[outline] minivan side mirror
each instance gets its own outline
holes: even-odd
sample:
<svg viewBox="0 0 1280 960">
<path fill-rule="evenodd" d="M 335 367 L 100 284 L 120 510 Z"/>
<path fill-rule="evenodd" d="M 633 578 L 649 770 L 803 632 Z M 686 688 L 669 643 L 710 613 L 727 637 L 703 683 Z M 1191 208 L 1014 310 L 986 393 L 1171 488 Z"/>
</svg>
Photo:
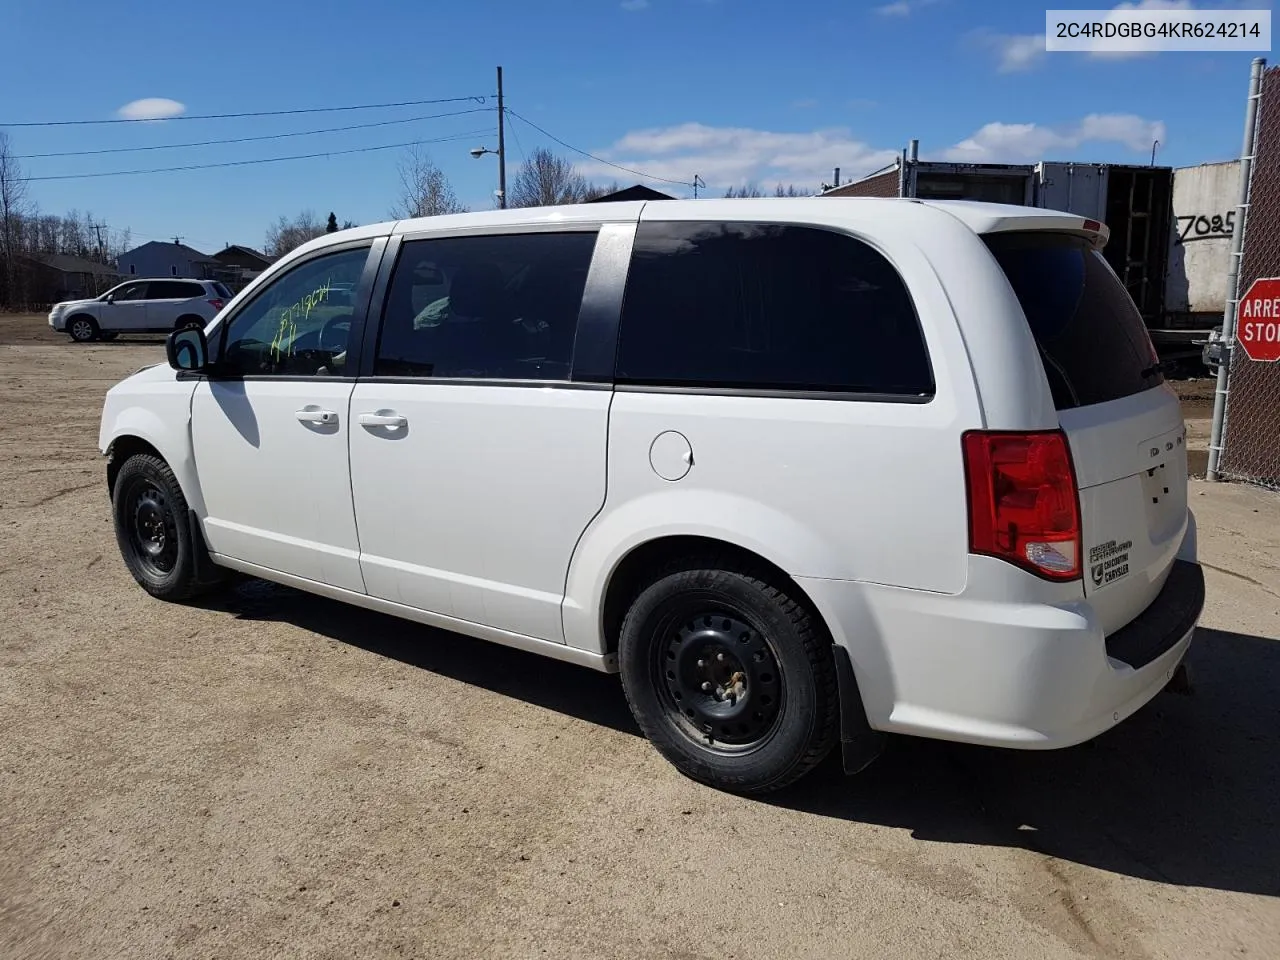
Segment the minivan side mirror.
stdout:
<svg viewBox="0 0 1280 960">
<path fill-rule="evenodd" d="M 200 371 L 206 368 L 208 361 L 208 349 L 207 340 L 203 329 L 196 327 L 180 329 L 170 333 L 166 340 L 166 356 L 170 367 L 180 371 Z"/>
</svg>

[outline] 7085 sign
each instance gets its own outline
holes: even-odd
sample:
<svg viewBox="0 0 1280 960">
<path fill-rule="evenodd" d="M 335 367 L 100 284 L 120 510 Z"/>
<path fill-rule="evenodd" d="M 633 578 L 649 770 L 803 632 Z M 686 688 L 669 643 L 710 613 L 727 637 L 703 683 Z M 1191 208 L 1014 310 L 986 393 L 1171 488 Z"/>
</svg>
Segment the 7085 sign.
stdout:
<svg viewBox="0 0 1280 960">
<path fill-rule="evenodd" d="M 1178 230 L 1177 243 L 1184 243 L 1202 240 L 1232 237 L 1236 210 L 1232 210 L 1223 215 L 1202 215 L 1177 216 Z"/>
</svg>

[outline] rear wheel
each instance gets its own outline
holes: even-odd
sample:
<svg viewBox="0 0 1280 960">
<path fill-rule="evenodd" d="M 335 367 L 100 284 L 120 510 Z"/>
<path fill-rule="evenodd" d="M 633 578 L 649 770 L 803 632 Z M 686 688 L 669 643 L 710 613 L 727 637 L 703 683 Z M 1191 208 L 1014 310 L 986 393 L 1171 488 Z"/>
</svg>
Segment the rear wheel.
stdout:
<svg viewBox="0 0 1280 960">
<path fill-rule="evenodd" d="M 95 319 L 86 315 L 78 315 L 73 317 L 67 322 L 66 329 L 70 337 L 76 342 L 91 342 L 99 337 L 99 328 Z"/>
<path fill-rule="evenodd" d="M 194 329 L 203 329 L 206 324 L 205 320 L 199 316 L 191 315 L 187 315 L 180 318 L 175 325 L 175 330 Z"/>
<path fill-rule="evenodd" d="M 117 474 L 112 498 L 115 530 L 122 557 L 134 578 L 148 592 L 159 599 L 175 601 L 189 598 L 216 584 L 199 579 L 196 550 L 201 548 L 193 541 L 187 522 L 188 506 L 177 480 L 167 463 L 158 457 L 148 454 L 137 454 L 125 461 Z"/>
<path fill-rule="evenodd" d="M 836 673 L 829 640 L 817 620 L 786 585 L 758 572 L 690 560 L 661 575 L 637 596 L 623 622 L 618 648 L 624 690 L 638 724 L 657 749 L 685 775 L 716 788 L 743 793 L 767 793 L 794 782 L 822 761 L 837 741 L 839 709 Z"/>
</svg>

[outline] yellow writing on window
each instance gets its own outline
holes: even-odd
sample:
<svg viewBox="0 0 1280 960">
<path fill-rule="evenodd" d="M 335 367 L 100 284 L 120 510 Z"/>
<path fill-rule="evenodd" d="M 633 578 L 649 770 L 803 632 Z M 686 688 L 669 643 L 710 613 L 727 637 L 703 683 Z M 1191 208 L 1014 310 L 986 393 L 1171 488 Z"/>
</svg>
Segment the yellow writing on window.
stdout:
<svg viewBox="0 0 1280 960">
<path fill-rule="evenodd" d="M 326 278 L 324 284 L 304 296 L 293 304 L 283 310 L 275 336 L 271 344 L 272 360 L 278 363 L 282 354 L 292 356 L 293 344 L 297 335 L 297 323 L 299 319 L 306 320 L 314 309 L 327 300 L 331 289 L 331 278 Z"/>
</svg>

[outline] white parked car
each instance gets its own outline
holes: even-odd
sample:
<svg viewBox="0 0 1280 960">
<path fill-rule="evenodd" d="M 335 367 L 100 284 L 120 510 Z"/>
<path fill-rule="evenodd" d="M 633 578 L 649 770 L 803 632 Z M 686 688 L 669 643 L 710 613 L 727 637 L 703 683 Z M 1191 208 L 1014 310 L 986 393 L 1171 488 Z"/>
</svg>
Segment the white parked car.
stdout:
<svg viewBox="0 0 1280 960">
<path fill-rule="evenodd" d="M 232 297 L 230 290 L 220 282 L 208 280 L 160 279 L 132 279 L 116 286 L 96 298 L 61 302 L 53 305 L 48 316 L 49 325 L 56 331 L 65 331 L 76 342 L 87 342 L 99 339 L 113 339 L 120 333 L 168 332 L 186 327 L 204 327 Z"/>
<path fill-rule="evenodd" d="M 315 239 L 281 260 L 234 299 L 211 326 L 170 335 L 168 360 L 111 388 L 100 426 L 119 546 L 133 577 L 154 596 L 177 601 L 218 585 L 227 569 L 603 671 L 616 671 L 641 729 L 684 774 L 724 789 L 763 793 L 797 780 L 839 743 L 849 772 L 868 763 L 888 732 L 1026 749 L 1060 748 L 1092 738 L 1132 714 L 1166 685 L 1186 654 L 1204 601 L 1179 402 L 1164 380 L 1138 311 L 1100 254 L 1107 228 L 1067 213 L 978 203 L 816 198 L 638 202 L 463 214 L 362 227 Z"/>
</svg>

